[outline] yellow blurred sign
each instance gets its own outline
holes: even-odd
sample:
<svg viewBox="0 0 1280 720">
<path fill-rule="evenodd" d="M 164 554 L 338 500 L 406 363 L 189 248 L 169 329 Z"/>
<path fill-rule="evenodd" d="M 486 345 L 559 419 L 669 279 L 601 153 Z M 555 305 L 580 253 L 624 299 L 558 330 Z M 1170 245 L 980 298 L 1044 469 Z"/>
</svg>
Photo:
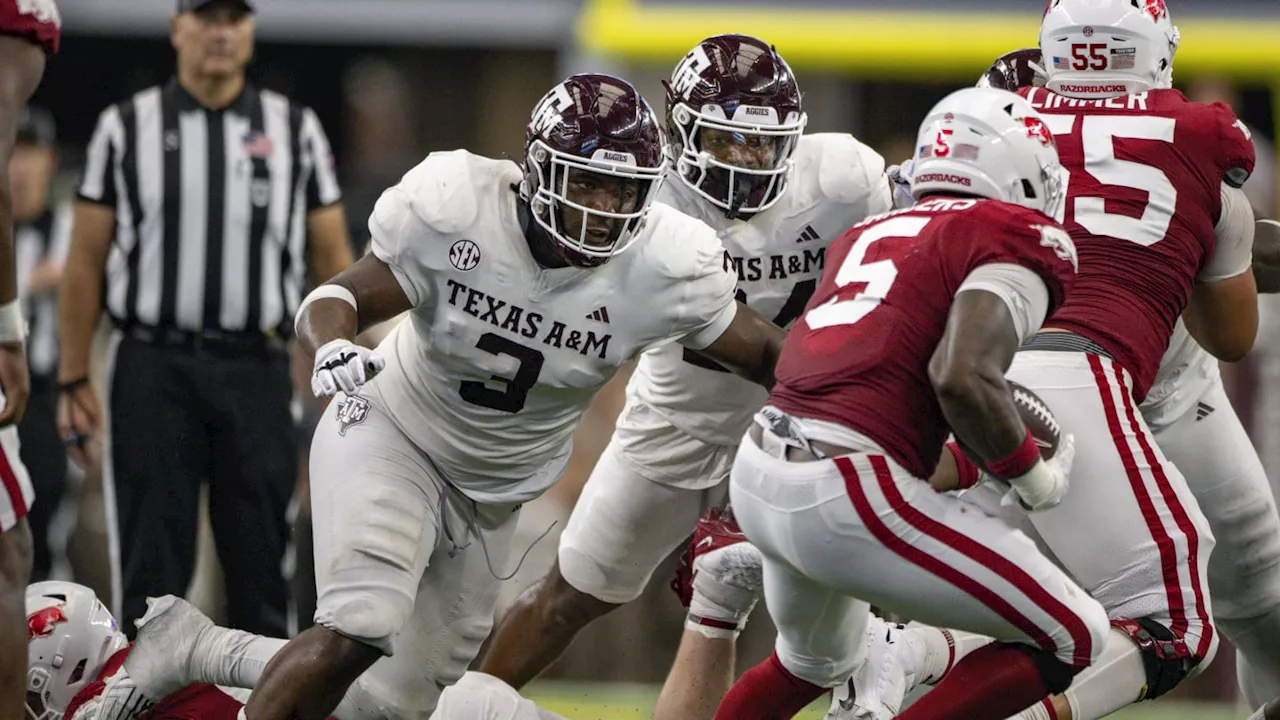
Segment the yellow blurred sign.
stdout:
<svg viewBox="0 0 1280 720">
<path fill-rule="evenodd" d="M 648 4 L 631 0 L 589 0 L 580 18 L 576 37 L 584 50 L 630 61 L 672 64 L 700 39 L 732 31 L 758 36 L 775 45 L 793 67 L 856 74 L 865 77 L 970 80 L 1006 51 L 1037 45 L 1041 2 L 1028 3 L 1030 11 L 1024 14 L 964 12 L 936 12 L 841 9 L 757 9 L 747 4 Z M 1280 76 L 1280 20 L 1224 19 L 1187 15 L 1176 19 L 1183 38 L 1176 62 L 1179 77 L 1213 72 L 1244 80 L 1274 80 Z"/>
</svg>

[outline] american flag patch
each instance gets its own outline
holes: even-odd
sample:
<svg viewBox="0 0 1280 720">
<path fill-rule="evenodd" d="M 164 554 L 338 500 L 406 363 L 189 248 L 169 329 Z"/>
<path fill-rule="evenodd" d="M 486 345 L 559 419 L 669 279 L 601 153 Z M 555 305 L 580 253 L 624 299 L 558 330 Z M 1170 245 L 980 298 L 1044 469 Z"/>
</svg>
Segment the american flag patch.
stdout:
<svg viewBox="0 0 1280 720">
<path fill-rule="evenodd" d="M 1055 69 L 1064 70 L 1070 70 L 1070 60 L 1067 58 L 1053 56 L 1053 65 Z"/>
<path fill-rule="evenodd" d="M 243 146 L 247 155 L 252 158 L 268 158 L 272 155 L 274 147 L 272 141 L 263 132 L 250 132 L 245 135 L 243 139 Z"/>
<path fill-rule="evenodd" d="M 953 157 L 958 160 L 977 160 L 979 155 L 979 147 L 975 145 L 960 143 L 952 146 Z"/>
</svg>

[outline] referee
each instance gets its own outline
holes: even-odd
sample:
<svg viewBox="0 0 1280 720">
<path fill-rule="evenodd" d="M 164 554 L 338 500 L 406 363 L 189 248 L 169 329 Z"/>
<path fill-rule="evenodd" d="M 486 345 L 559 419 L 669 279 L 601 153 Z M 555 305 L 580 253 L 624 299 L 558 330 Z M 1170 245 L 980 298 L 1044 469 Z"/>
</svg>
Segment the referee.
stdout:
<svg viewBox="0 0 1280 720">
<path fill-rule="evenodd" d="M 177 75 L 168 84 L 147 89 L 103 111 L 89 146 L 60 297 L 59 425 L 74 461 L 84 466 L 102 460 L 116 616 L 131 636 L 149 596 L 186 594 L 195 562 L 198 493 L 202 482 L 210 483 L 210 514 L 218 553 L 226 578 L 228 622 L 234 627 L 274 637 L 286 637 L 288 586 L 281 570 L 289 529 L 284 516 L 297 479 L 298 458 L 290 409 L 292 387 L 285 341 L 310 271 L 312 283 L 327 280 L 353 261 L 329 144 L 314 112 L 276 93 L 254 88 L 244 77 L 253 49 L 254 9 L 244 0 L 180 0 L 170 36 L 177 55 Z M 110 441 L 98 446 L 103 417 L 88 379 L 92 335 L 104 305 L 115 327 L 108 356 L 104 395 L 110 417 Z"/>
</svg>

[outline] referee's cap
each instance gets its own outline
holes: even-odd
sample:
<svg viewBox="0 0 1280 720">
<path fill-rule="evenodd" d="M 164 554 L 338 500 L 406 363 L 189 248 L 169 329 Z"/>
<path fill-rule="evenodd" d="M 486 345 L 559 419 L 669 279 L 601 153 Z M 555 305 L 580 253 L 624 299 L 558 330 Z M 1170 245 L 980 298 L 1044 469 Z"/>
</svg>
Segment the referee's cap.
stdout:
<svg viewBox="0 0 1280 720">
<path fill-rule="evenodd" d="M 230 4 L 239 5 L 252 14 L 255 10 L 254 5 L 246 0 L 178 0 L 177 5 L 177 10 L 178 14 L 196 11 L 207 5 L 217 2 L 229 2 Z"/>
<path fill-rule="evenodd" d="M 18 122 L 16 137 L 16 143 L 22 145 L 35 145 L 49 147 L 54 147 L 56 143 L 56 127 L 54 119 L 48 111 L 38 107 L 27 106 L 21 111 Z"/>
</svg>

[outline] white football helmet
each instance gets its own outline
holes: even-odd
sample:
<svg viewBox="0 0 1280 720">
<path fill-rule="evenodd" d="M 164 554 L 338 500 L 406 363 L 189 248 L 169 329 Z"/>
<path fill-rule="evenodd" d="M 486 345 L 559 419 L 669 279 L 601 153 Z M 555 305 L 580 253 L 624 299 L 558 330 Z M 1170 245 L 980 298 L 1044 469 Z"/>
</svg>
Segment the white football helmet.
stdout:
<svg viewBox="0 0 1280 720">
<path fill-rule="evenodd" d="M 26 720 L 60 720 L 71 701 L 80 690 L 95 680 L 105 662 L 128 642 L 112 615 L 88 587 L 69 582 L 49 581 L 29 585 L 26 590 L 26 605 L 28 632 L 28 662 L 26 708 Z"/>
<path fill-rule="evenodd" d="M 1058 217 L 1064 198 L 1063 172 L 1053 136 L 1038 114 L 1025 99 L 1008 91 L 992 88 L 966 88 L 948 95 L 932 109 L 921 126 L 912 176 L 912 194 L 917 201 L 931 193 L 971 195 L 1001 200 L 1038 210 L 1051 217 Z"/>
<path fill-rule="evenodd" d="M 1164 0 L 1052 0 L 1042 21 L 1040 41 L 1048 89 L 1064 96 L 1085 99 L 1109 98 L 1156 89 L 1172 88 L 1173 59 L 1179 43 L 1179 32 L 1172 22 Z"/>
</svg>

